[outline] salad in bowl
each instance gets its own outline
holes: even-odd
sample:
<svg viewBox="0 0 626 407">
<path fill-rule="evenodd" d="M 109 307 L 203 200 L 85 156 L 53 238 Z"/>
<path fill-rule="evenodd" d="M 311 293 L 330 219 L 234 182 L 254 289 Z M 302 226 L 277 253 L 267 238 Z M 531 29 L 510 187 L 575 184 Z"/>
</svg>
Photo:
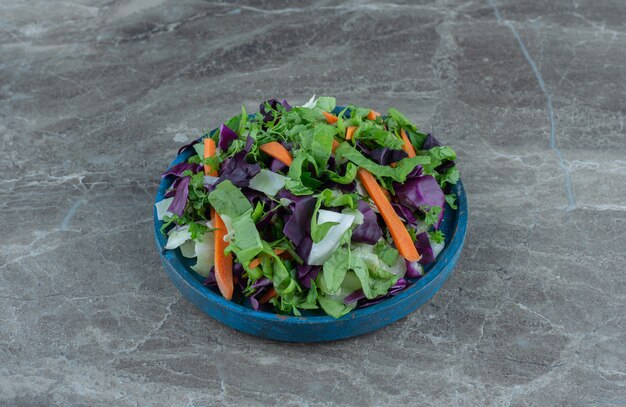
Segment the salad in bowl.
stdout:
<svg viewBox="0 0 626 407">
<path fill-rule="evenodd" d="M 390 108 L 385 116 L 371 109 L 355 106 L 337 107 L 334 97 L 314 97 L 303 106 L 291 106 L 285 101 L 269 100 L 261 103 L 259 112 L 249 115 L 244 109 L 219 127 L 180 149 L 179 154 L 190 153 L 186 160 L 174 165 L 161 175 L 172 183 L 156 206 L 157 219 L 162 222 L 161 232 L 168 238 L 164 250 L 177 250 L 190 261 L 190 267 L 207 286 L 219 292 L 227 300 L 248 304 L 255 310 L 298 316 L 304 313 L 322 313 L 338 318 L 357 308 L 367 307 L 397 294 L 424 275 L 424 266 L 435 261 L 447 240 L 440 228 L 445 211 L 456 209 L 452 186 L 459 181 L 455 151 L 437 141 L 431 134 L 423 133 L 398 110 Z"/>
</svg>

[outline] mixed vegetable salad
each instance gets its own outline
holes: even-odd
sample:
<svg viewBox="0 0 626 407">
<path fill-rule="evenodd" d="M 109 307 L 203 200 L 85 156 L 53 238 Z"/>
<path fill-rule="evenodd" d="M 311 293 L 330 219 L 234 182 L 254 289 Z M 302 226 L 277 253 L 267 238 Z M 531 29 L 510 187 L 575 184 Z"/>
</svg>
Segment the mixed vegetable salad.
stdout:
<svg viewBox="0 0 626 407">
<path fill-rule="evenodd" d="M 190 267 L 205 279 L 203 284 L 217 288 L 226 299 L 240 302 L 249 301 L 254 309 L 300 316 L 302 310 L 320 309 L 328 315 L 338 318 L 356 308 L 371 305 L 398 293 L 424 274 L 423 265 L 433 262 L 444 246 L 445 237 L 439 229 L 446 208 L 456 209 L 451 186 L 459 180 L 455 151 L 442 145 L 430 134 L 423 133 L 398 110 L 391 108 L 385 117 L 368 108 L 348 106 L 339 110 L 333 97 L 313 97 L 307 104 L 292 107 L 285 101 L 269 100 L 262 103 L 258 113 L 249 116 L 245 110 L 224 123 L 216 130 L 181 148 L 178 152 L 192 151 L 187 161 L 171 166 L 162 176 L 172 178 L 171 186 L 156 207 L 158 219 L 163 221 L 161 232 L 167 234 L 166 250 L 177 249 L 195 264 Z"/>
</svg>

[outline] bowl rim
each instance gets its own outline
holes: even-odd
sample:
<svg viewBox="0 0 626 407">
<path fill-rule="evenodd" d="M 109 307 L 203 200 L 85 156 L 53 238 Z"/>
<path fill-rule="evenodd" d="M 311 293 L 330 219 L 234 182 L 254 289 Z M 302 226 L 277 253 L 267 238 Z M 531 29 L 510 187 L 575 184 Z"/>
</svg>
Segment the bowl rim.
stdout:
<svg viewBox="0 0 626 407">
<path fill-rule="evenodd" d="M 384 299 L 378 303 L 368 307 L 355 309 L 338 319 L 327 315 L 307 315 L 299 316 L 287 315 L 255 310 L 242 304 L 227 300 L 219 294 L 203 285 L 180 260 L 173 250 L 164 249 L 167 237 L 160 232 L 162 221 L 158 221 L 156 208 L 153 203 L 153 218 L 155 239 L 164 261 L 168 261 L 172 267 L 189 286 L 203 296 L 206 300 L 227 311 L 246 315 L 247 317 L 284 324 L 325 324 L 350 319 L 361 319 L 393 308 L 410 297 L 417 294 L 432 281 L 436 279 L 446 268 L 447 262 L 441 261 L 450 257 L 462 249 L 467 230 L 468 211 L 466 194 L 461 179 L 452 187 L 457 196 L 457 206 L 455 224 L 453 224 L 453 236 L 424 276 L 418 279 L 406 278 L 411 281 L 411 285 L 397 295 Z M 154 203 L 160 202 L 164 198 L 165 192 L 171 183 L 167 177 L 161 179 Z M 182 152 L 170 163 L 169 168 L 186 160 L 191 153 Z M 204 139 L 204 135 L 196 140 Z"/>
</svg>

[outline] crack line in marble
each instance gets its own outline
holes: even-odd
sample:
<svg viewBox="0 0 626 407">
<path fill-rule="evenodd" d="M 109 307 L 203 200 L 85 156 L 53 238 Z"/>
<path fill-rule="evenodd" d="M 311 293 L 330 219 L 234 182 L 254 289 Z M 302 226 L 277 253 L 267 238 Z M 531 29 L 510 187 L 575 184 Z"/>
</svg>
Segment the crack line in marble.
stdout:
<svg viewBox="0 0 626 407">
<path fill-rule="evenodd" d="M 69 223 L 79 207 L 85 202 L 82 198 L 78 200 L 72 205 L 63 219 L 60 226 L 60 230 L 63 231 L 68 231 L 69 229 Z"/>
<path fill-rule="evenodd" d="M 570 171 L 565 162 L 565 157 L 557 146 L 556 125 L 554 117 L 551 95 L 547 92 L 547 88 L 540 72 L 534 60 L 530 55 L 517 30 L 509 20 L 503 19 L 499 10 L 493 0 L 486 0 L 488 4 L 493 10 L 497 22 L 508 27 L 516 39 L 519 45 L 523 55 L 529 64 L 532 70 L 540 88 L 545 97 L 547 113 L 550 123 L 550 147 L 555 153 L 558 159 L 561 168 L 564 174 L 565 190 L 568 201 L 568 205 L 566 210 L 570 211 L 576 208 L 577 204 L 574 196 Z"/>
</svg>

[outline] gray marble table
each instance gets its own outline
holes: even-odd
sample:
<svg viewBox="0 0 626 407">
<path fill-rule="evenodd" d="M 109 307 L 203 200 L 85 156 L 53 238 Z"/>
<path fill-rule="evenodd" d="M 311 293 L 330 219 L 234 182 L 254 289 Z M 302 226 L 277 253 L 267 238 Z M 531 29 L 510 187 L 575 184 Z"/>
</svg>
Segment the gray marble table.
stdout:
<svg viewBox="0 0 626 407">
<path fill-rule="evenodd" d="M 0 285 L 0 406 L 291 406 L 406 405 L 435 406 L 626 406 L 626 8 L 623 0 L 469 1 L 320 2 L 127 0 L 13 1 L 0 1 Z M 467 246 L 452 277 L 428 305 L 385 329 L 356 339 L 313 345 L 275 343 L 241 334 L 207 318 L 179 295 L 162 270 L 153 242 L 151 210 L 159 176 L 180 145 L 235 113 L 243 103 L 251 110 L 264 98 L 275 96 L 301 103 L 315 93 L 336 95 L 340 103 L 355 102 L 382 110 L 393 105 L 459 151 L 459 161 L 471 208 Z"/>
</svg>

